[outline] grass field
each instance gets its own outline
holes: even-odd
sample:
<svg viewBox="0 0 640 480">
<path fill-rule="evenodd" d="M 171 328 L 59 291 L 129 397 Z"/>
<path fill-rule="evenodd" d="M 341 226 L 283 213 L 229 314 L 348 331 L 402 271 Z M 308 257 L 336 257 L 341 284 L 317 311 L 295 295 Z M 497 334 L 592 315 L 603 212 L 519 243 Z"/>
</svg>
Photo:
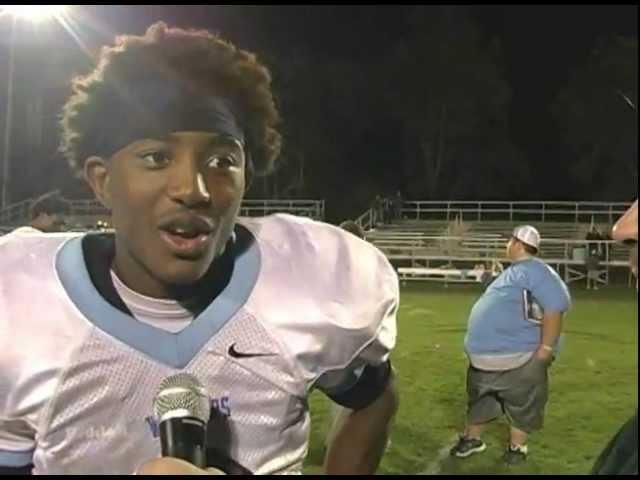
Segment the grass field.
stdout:
<svg viewBox="0 0 640 480">
<path fill-rule="evenodd" d="M 391 436 L 391 445 L 384 456 L 379 473 L 394 474 L 436 473 L 445 474 L 583 474 L 589 471 L 596 457 L 611 436 L 637 408 L 638 359 L 637 298 L 634 288 L 608 287 L 594 292 L 572 287 L 574 306 L 564 322 L 564 350 L 552 367 L 550 376 L 551 388 L 544 429 L 529 439 L 529 459 L 524 465 L 507 468 L 500 459 L 506 444 L 507 424 L 503 421 L 494 422 L 483 437 L 489 446 L 485 452 L 463 460 L 450 458 L 447 453 L 464 421 L 466 360 L 462 348 L 468 313 L 481 292 L 480 287 L 466 286 L 410 285 L 402 288 L 398 327 L 398 341 L 392 360 L 397 373 L 401 404 Z M 311 400 L 312 432 L 306 472 L 320 472 L 324 454 L 324 436 L 330 423 L 328 401 L 319 393 L 314 393 Z"/>
</svg>

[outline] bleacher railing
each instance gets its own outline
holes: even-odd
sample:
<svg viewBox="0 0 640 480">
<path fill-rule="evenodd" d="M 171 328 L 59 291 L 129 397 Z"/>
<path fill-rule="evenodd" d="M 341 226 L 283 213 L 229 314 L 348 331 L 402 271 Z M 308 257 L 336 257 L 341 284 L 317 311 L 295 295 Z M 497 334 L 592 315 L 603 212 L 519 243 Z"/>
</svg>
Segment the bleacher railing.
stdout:
<svg viewBox="0 0 640 480">
<path fill-rule="evenodd" d="M 373 209 L 369 209 L 361 215 L 354 222 L 361 227 L 365 231 L 366 231 L 374 227 L 376 223 L 376 213 Z"/>
<path fill-rule="evenodd" d="M 0 225 L 13 225 L 19 222 L 21 222 L 29 216 L 29 210 L 33 200 L 25 200 L 20 202 L 10 205 L 0 211 Z"/>
<path fill-rule="evenodd" d="M 491 260 L 508 261 L 506 257 L 506 246 L 507 238 L 499 236 L 432 236 L 416 234 L 390 235 L 367 235 L 367 239 L 373 243 L 391 259 L 413 259 L 422 257 L 426 258 L 460 260 Z M 629 248 L 613 240 L 601 240 L 543 239 L 540 244 L 540 250 L 539 255 L 541 259 L 555 262 L 564 261 L 571 263 L 583 263 L 586 258 L 588 247 L 597 248 L 602 254 L 600 259 L 603 264 L 609 264 L 613 266 L 628 266 Z"/>
<path fill-rule="evenodd" d="M 403 201 L 402 214 L 404 218 L 420 220 L 453 220 L 457 218 L 468 221 L 499 220 L 520 221 L 518 220 L 543 221 L 574 222 L 578 223 L 591 221 L 613 223 L 628 209 L 632 202 L 604 202 L 536 201 L 517 201 L 511 202 L 493 201 Z"/>
<path fill-rule="evenodd" d="M 274 213 L 288 213 L 312 218 L 318 220 L 323 220 L 325 213 L 325 200 L 244 200 L 241 206 L 240 216 L 262 216 Z M 29 209 L 34 200 L 30 199 L 9 206 L 0 212 L 0 226 L 14 225 L 27 222 Z M 108 214 L 107 210 L 96 200 L 77 200 L 61 199 L 68 204 L 68 215 L 73 216 L 103 216 Z"/>
<path fill-rule="evenodd" d="M 496 261 L 502 263 L 512 262 L 506 256 L 506 239 L 500 235 L 452 237 L 407 234 L 403 235 L 368 235 L 367 239 L 373 242 L 398 269 L 401 280 L 435 279 L 425 277 L 427 271 L 430 276 L 437 272 L 441 275 L 453 268 L 469 268 L 478 264 L 491 265 Z M 597 248 L 599 253 L 597 267 L 599 283 L 605 284 L 609 282 L 609 269 L 616 269 L 627 272 L 627 284 L 632 287 L 632 277 L 629 265 L 629 249 L 615 241 L 608 240 L 596 241 L 561 239 L 547 239 L 541 241 L 539 257 L 557 270 L 567 283 L 586 278 L 587 262 L 590 250 Z M 447 274 L 437 278 L 447 280 Z"/>
<path fill-rule="evenodd" d="M 263 200 L 245 199 L 242 204 L 240 216 L 265 216 L 274 213 L 290 213 L 296 215 L 304 216 L 318 220 L 323 220 L 325 216 L 325 200 Z"/>
</svg>

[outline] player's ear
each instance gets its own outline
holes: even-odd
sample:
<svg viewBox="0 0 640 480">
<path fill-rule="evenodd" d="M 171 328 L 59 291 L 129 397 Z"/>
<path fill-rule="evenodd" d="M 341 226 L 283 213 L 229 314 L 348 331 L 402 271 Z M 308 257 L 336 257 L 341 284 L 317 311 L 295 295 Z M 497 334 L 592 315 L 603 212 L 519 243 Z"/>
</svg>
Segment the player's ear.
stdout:
<svg viewBox="0 0 640 480">
<path fill-rule="evenodd" d="M 84 173 L 85 179 L 89 184 L 94 193 L 95 196 L 106 209 L 111 210 L 111 200 L 112 200 L 110 188 L 110 171 L 108 161 L 101 157 L 96 156 L 92 156 L 85 161 L 84 168 Z"/>
</svg>

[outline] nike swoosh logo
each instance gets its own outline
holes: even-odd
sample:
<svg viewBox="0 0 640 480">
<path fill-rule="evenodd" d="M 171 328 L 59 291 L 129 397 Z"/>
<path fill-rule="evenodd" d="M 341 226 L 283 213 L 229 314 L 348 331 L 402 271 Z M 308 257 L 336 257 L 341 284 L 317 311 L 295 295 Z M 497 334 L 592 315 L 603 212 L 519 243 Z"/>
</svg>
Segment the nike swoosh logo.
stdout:
<svg viewBox="0 0 640 480">
<path fill-rule="evenodd" d="M 228 352 L 229 356 L 233 358 L 243 358 L 264 357 L 275 356 L 278 354 L 272 353 L 259 353 L 241 352 L 237 351 L 235 347 L 235 343 L 229 347 Z"/>
</svg>

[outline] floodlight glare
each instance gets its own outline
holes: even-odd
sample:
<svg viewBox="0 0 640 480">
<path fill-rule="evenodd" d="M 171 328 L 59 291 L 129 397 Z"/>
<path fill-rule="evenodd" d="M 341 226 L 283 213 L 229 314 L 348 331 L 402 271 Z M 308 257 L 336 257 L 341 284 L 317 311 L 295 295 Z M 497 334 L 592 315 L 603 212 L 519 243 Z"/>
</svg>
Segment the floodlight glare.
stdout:
<svg viewBox="0 0 640 480">
<path fill-rule="evenodd" d="M 68 7 L 67 5 L 0 5 L 0 15 L 4 14 L 34 22 L 40 22 L 47 19 L 60 17 Z"/>
</svg>

